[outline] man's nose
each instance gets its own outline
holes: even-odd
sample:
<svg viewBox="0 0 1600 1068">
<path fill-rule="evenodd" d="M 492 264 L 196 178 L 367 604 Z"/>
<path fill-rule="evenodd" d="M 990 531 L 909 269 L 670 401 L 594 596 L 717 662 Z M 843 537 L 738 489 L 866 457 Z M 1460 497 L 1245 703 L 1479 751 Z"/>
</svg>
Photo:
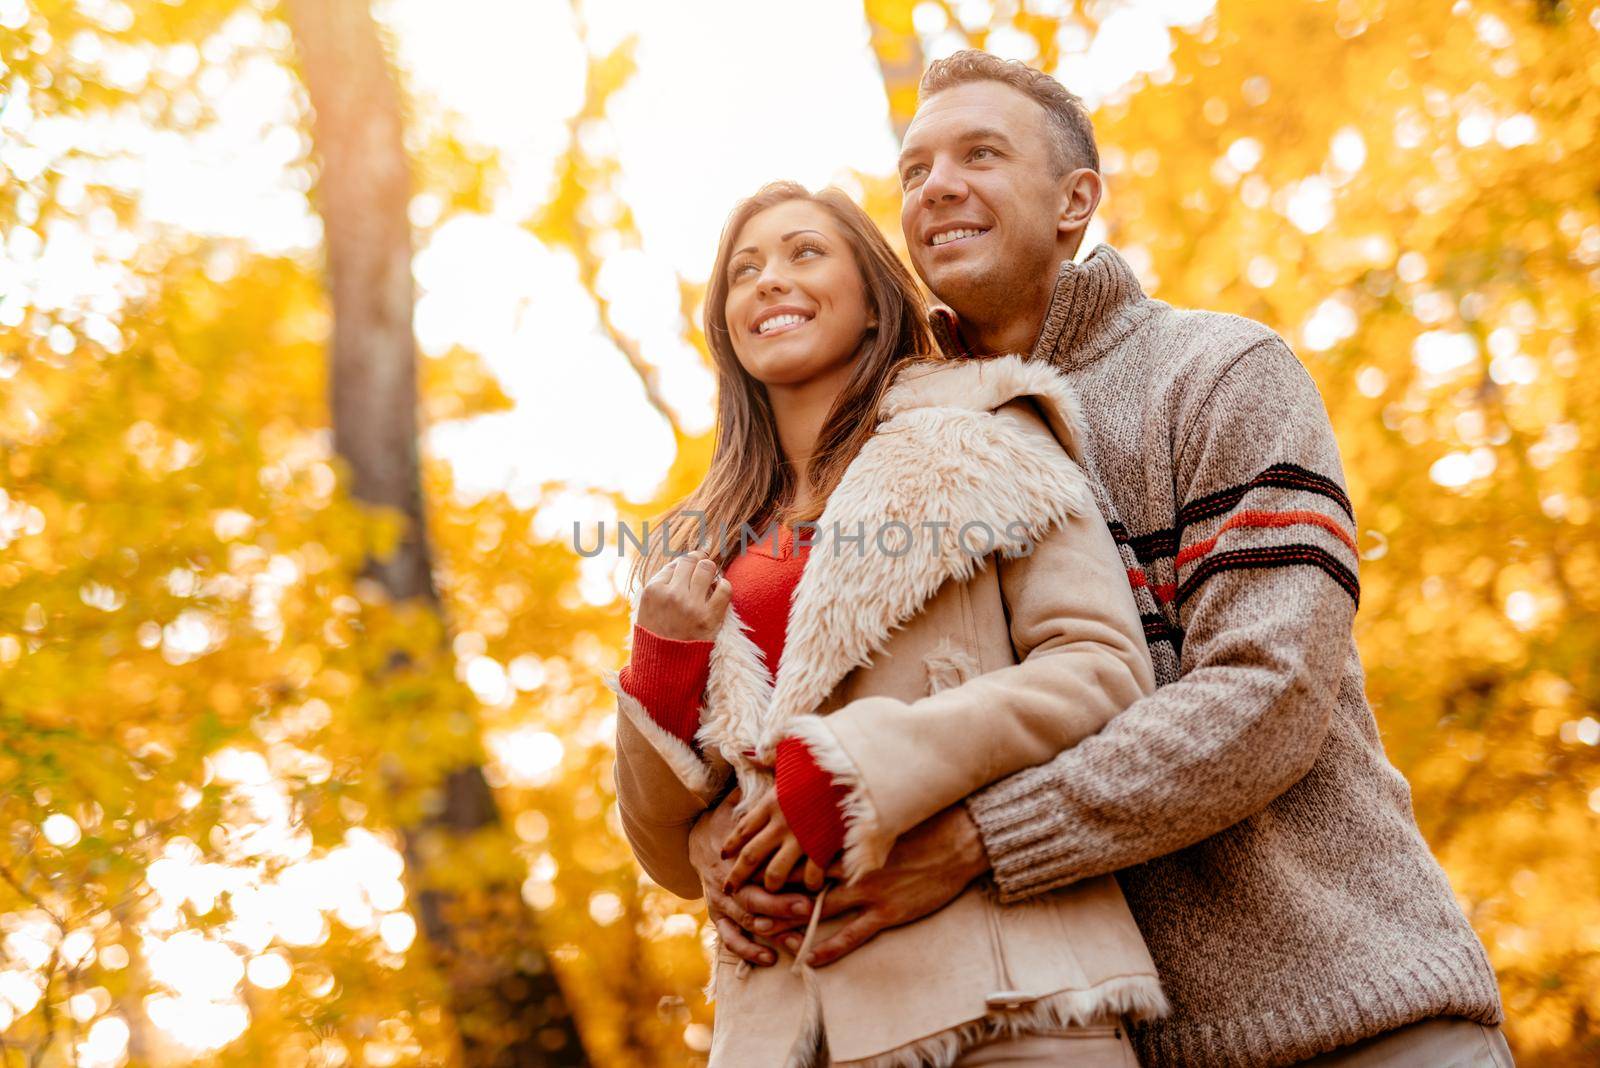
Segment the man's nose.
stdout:
<svg viewBox="0 0 1600 1068">
<path fill-rule="evenodd" d="M 923 183 L 920 191 L 924 202 L 928 207 L 939 203 L 959 202 L 967 195 L 967 187 L 955 166 L 949 163 L 935 162 Z"/>
</svg>

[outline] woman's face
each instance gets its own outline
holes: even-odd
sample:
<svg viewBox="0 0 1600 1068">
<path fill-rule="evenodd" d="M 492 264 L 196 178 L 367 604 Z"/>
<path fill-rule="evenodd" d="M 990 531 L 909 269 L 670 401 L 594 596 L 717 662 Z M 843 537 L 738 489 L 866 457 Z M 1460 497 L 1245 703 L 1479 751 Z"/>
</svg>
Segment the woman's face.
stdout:
<svg viewBox="0 0 1600 1068">
<path fill-rule="evenodd" d="M 797 386 L 843 367 L 856 355 L 871 320 L 865 284 L 843 232 L 825 207 L 797 199 L 772 206 L 750 217 L 733 240 L 735 251 L 728 263 L 728 288 L 724 308 L 732 346 L 741 365 L 754 379 L 770 386 Z"/>
</svg>

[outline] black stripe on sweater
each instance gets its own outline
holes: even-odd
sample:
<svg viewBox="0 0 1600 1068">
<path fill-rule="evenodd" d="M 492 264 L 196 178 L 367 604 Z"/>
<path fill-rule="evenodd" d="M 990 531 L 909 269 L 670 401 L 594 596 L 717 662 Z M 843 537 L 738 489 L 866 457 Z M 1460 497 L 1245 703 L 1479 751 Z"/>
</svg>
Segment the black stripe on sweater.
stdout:
<svg viewBox="0 0 1600 1068">
<path fill-rule="evenodd" d="M 1183 633 L 1163 616 L 1157 613 L 1148 613 L 1140 616 L 1147 643 L 1162 641 L 1169 643 L 1175 651 L 1181 653 Z"/>
<path fill-rule="evenodd" d="M 1175 556 L 1179 549 L 1182 530 L 1192 524 L 1225 513 L 1237 505 L 1250 490 L 1260 487 L 1296 489 L 1322 496 L 1332 501 L 1353 520 L 1353 509 L 1347 496 L 1333 480 L 1292 463 L 1281 463 L 1268 468 L 1251 480 L 1204 496 L 1183 506 L 1178 514 L 1176 527 L 1160 529 L 1146 534 L 1134 536 L 1122 522 L 1112 521 L 1109 526 L 1116 544 L 1129 546 L 1138 562 L 1147 566 L 1161 558 Z"/>
<path fill-rule="evenodd" d="M 1323 496 L 1333 501 L 1353 520 L 1353 509 L 1347 496 L 1333 480 L 1292 463 L 1281 463 L 1269 467 L 1249 482 L 1207 495 L 1186 504 L 1179 510 L 1177 527 L 1180 531 L 1185 527 L 1231 510 L 1250 489 L 1267 486 L 1302 490 Z"/>
<path fill-rule="evenodd" d="M 1196 565 L 1189 575 L 1179 586 L 1174 602 L 1180 608 L 1206 579 L 1220 572 L 1238 569 L 1264 569 L 1302 565 L 1309 565 L 1323 570 L 1359 605 L 1359 582 L 1355 574 L 1327 550 L 1308 544 L 1291 544 L 1234 550 L 1211 555 Z"/>
</svg>

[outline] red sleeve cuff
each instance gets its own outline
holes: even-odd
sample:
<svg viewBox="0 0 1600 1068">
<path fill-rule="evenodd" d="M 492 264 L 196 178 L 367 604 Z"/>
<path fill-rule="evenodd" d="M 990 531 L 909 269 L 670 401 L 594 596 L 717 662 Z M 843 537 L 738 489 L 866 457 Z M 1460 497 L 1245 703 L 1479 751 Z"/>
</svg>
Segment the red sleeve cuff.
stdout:
<svg viewBox="0 0 1600 1068">
<path fill-rule="evenodd" d="M 623 690 L 638 701 L 658 725 L 693 748 L 695 735 L 699 727 L 702 698 L 709 674 L 709 661 L 714 642 L 709 640 L 685 641 L 665 638 L 635 624 L 630 662 L 619 672 L 618 681 Z"/>
<path fill-rule="evenodd" d="M 789 737 L 779 742 L 776 753 L 775 772 L 778 801 L 790 828 L 809 858 L 825 868 L 842 848 L 845 834 L 842 806 L 849 790 L 834 783 L 831 776 L 817 764 L 809 748 L 799 738 Z"/>
</svg>

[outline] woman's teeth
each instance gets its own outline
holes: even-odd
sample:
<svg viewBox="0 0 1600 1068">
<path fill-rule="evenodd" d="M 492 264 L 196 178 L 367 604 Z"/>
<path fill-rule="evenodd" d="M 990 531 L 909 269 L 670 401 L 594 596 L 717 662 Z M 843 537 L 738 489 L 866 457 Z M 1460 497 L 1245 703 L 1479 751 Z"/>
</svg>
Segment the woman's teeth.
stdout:
<svg viewBox="0 0 1600 1068">
<path fill-rule="evenodd" d="M 977 236 L 987 231 L 977 229 L 950 230 L 936 235 L 929 242 L 933 246 L 939 246 L 954 240 Z"/>
<path fill-rule="evenodd" d="M 809 321 L 807 317 L 794 314 L 784 314 L 767 319 L 760 323 L 757 328 L 758 334 L 764 334 L 777 328 L 801 323 Z"/>
</svg>

